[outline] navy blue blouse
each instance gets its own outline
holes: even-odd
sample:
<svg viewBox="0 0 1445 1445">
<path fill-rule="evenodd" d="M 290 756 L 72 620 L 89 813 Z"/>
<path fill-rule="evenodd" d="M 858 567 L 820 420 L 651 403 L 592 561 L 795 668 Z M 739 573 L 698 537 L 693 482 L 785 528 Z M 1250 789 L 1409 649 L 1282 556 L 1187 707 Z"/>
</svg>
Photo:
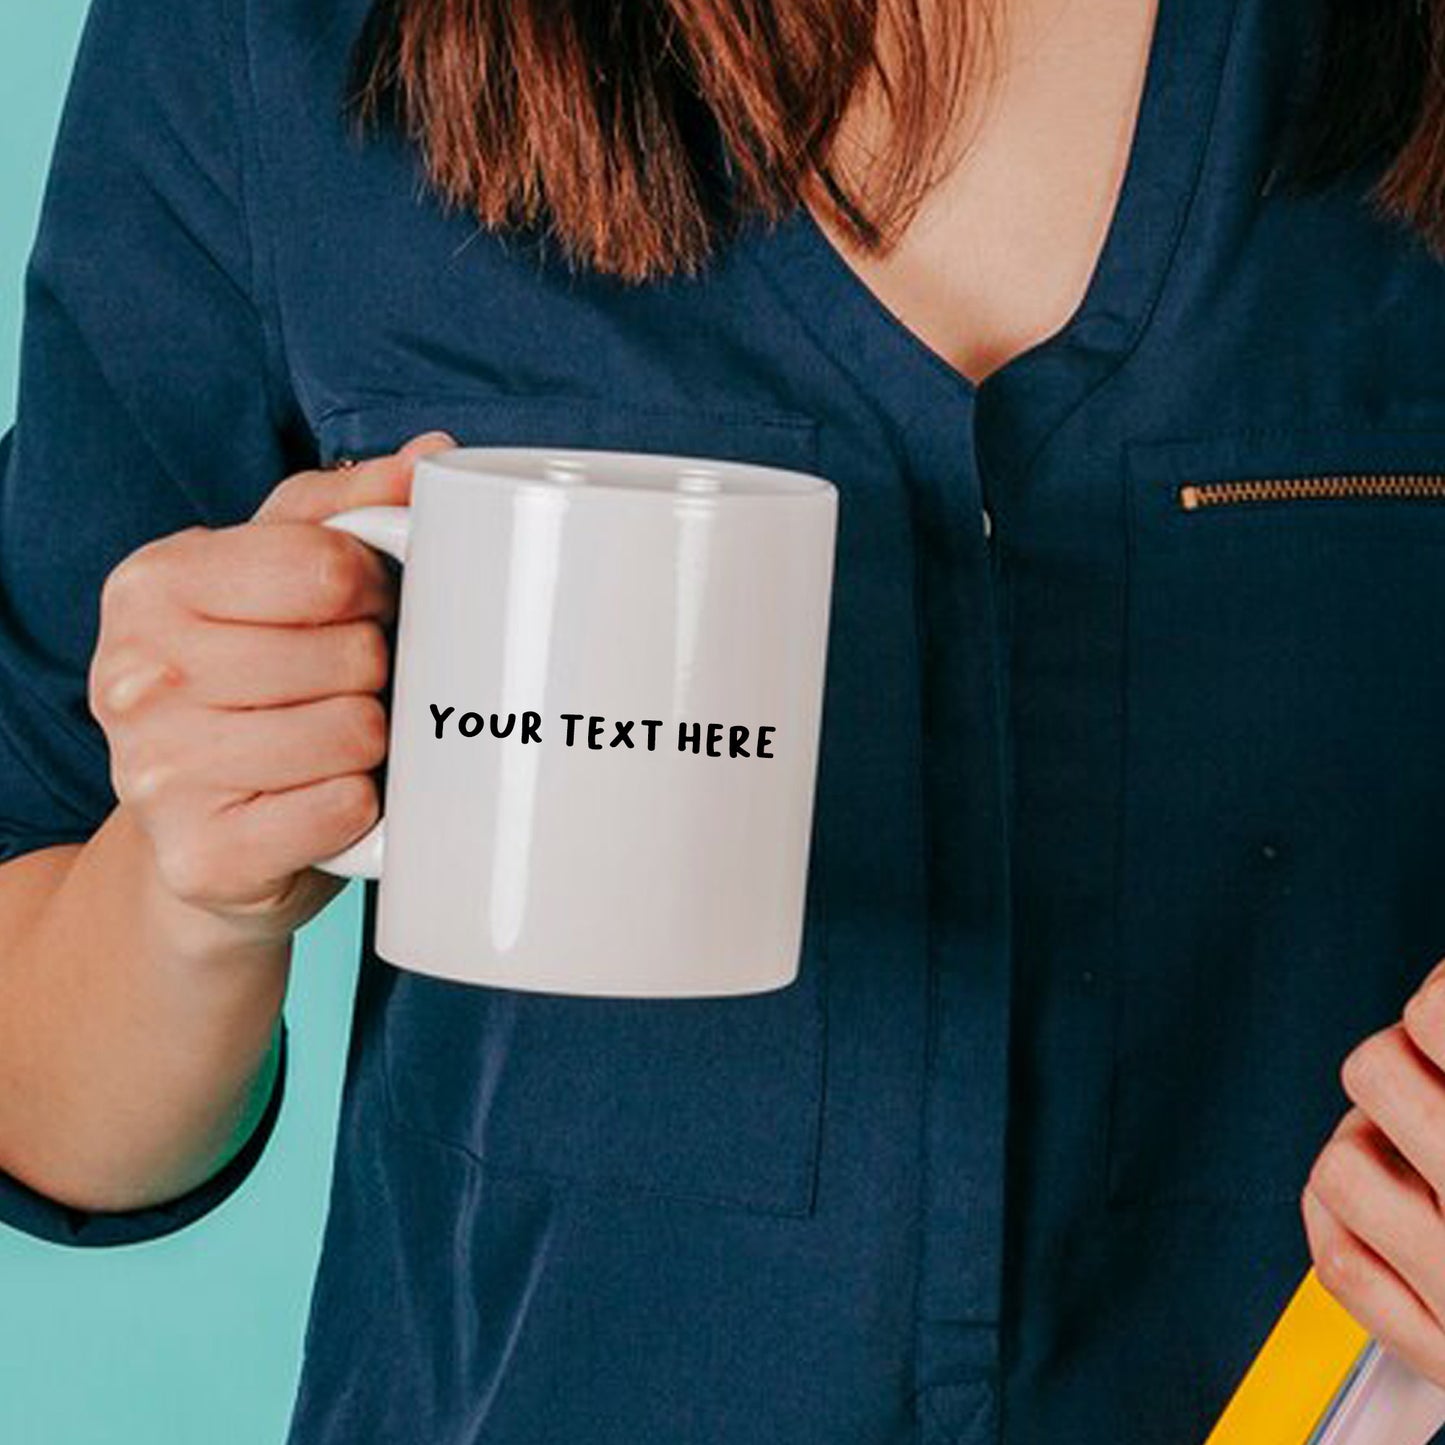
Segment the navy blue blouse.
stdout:
<svg viewBox="0 0 1445 1445">
<path fill-rule="evenodd" d="M 1174 1445 L 1202 1438 L 1307 1262 L 1296 1202 L 1311 1160 L 1343 1108 L 1334 1073 L 1351 1044 L 1390 1021 L 1445 946 L 1445 486 L 1389 484 L 1394 476 L 1445 476 L 1445 268 L 1363 205 L 1364 175 L 1301 199 L 1270 184 L 1276 137 L 1318 0 L 1164 0 L 1124 193 L 1084 301 L 1063 330 L 972 386 L 896 322 L 803 213 L 745 234 L 700 278 L 636 287 L 567 271 L 523 239 L 489 236 L 423 194 L 415 155 L 399 140 L 353 145 L 338 113 L 346 54 L 365 0 L 95 0 L 65 114 L 29 276 L 18 423 L 4 441 L 0 525 L 0 836 L 6 855 L 88 836 L 112 804 L 105 749 L 83 689 L 102 577 L 133 547 L 186 525 L 238 523 L 287 472 L 447 427 L 465 444 L 552 444 L 698 453 L 818 470 L 840 489 L 839 550 L 803 969 L 792 988 L 744 1000 L 599 1001 L 474 988 L 402 973 L 368 953 L 361 969 L 331 1204 L 290 1445 L 1061 1445 Z M 269 1120 L 226 1171 L 169 1209 L 85 1218 L 4 1181 L 0 1213 L 21 1229 L 86 1245 L 145 1238 L 194 1220 L 235 1188 L 264 1144 Z"/>
</svg>

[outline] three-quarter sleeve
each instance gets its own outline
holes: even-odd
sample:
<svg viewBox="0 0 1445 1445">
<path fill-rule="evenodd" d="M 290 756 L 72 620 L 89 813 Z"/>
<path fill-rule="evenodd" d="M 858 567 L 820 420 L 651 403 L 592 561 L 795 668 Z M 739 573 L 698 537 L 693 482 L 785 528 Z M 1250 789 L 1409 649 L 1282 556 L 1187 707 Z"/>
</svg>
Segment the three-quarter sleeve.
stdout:
<svg viewBox="0 0 1445 1445">
<path fill-rule="evenodd" d="M 143 543 L 193 525 L 222 526 L 244 521 L 281 477 L 312 461 L 311 440 L 287 385 L 280 341 L 268 320 L 249 214 L 247 87 L 238 0 L 93 0 L 69 85 L 25 279 L 19 386 L 14 425 L 0 440 L 0 859 L 89 837 L 114 805 L 106 740 L 87 705 L 87 677 L 105 576 Z M 0 1220 L 45 1238 L 107 1245 L 169 1232 L 229 1194 L 261 1149 L 281 1099 L 280 1075 L 265 1121 L 220 1177 L 169 1209 L 87 1220 L 0 1177 Z"/>
<path fill-rule="evenodd" d="M 73 1209 L 30 1188 L 18 1180 L 0 1171 L 0 1222 L 49 1243 L 85 1248 L 108 1247 L 146 1242 L 177 1232 L 207 1215 L 232 1195 L 251 1173 L 274 1132 L 284 1096 L 289 1034 L 283 1021 L 280 1029 L 274 1081 L 262 1114 L 239 1149 L 215 1173 L 185 1194 L 151 1207 L 119 1212 L 95 1212 Z"/>
</svg>

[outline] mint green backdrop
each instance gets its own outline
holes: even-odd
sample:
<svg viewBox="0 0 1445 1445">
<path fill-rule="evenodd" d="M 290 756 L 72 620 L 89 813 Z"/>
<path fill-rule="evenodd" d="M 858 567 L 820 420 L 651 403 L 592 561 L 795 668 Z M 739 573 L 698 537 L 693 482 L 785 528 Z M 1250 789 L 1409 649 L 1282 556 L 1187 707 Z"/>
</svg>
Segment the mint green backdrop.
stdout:
<svg viewBox="0 0 1445 1445">
<path fill-rule="evenodd" d="M 0 1445 L 281 1445 L 298 1369 L 305 1312 L 324 1211 L 359 929 L 359 891 L 355 884 L 304 933 L 297 951 L 288 1003 L 292 1052 L 286 1103 L 273 1142 L 248 1183 L 206 1220 L 172 1239 L 112 1251 L 83 1251 L 43 1245 L 0 1226 Z M 0 400 L 0 431 L 13 416 L 21 284 L 58 112 L 85 7 L 82 0 L 0 0 Z"/>
</svg>

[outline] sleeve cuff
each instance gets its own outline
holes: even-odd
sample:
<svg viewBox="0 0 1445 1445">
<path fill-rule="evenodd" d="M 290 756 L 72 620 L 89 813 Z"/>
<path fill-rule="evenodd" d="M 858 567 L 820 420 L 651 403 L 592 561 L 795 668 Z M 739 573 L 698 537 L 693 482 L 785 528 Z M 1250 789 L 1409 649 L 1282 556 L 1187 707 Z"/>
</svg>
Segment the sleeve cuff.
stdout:
<svg viewBox="0 0 1445 1445">
<path fill-rule="evenodd" d="M 164 1204 L 123 1212 L 87 1212 L 59 1204 L 0 1171 L 0 1223 L 44 1241 L 76 1247 L 110 1247 L 142 1243 L 180 1231 L 210 1213 L 235 1192 L 251 1172 L 266 1148 L 280 1112 L 288 1066 L 288 1028 L 282 1019 L 276 1075 L 265 1110 L 243 1147 L 215 1174 L 185 1194 Z"/>
</svg>

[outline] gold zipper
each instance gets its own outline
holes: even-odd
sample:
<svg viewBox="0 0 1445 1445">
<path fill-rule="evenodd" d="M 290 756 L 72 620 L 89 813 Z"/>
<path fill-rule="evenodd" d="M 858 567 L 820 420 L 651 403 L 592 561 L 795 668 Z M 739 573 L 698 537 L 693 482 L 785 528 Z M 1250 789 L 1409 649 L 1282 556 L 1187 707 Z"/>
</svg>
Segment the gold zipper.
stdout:
<svg viewBox="0 0 1445 1445">
<path fill-rule="evenodd" d="M 1445 501 L 1445 473 L 1377 473 L 1369 474 L 1329 474 L 1300 477 L 1186 484 L 1178 489 L 1178 503 L 1183 510 L 1192 511 L 1214 507 L 1243 506 L 1287 502 L 1325 500 Z"/>
</svg>

